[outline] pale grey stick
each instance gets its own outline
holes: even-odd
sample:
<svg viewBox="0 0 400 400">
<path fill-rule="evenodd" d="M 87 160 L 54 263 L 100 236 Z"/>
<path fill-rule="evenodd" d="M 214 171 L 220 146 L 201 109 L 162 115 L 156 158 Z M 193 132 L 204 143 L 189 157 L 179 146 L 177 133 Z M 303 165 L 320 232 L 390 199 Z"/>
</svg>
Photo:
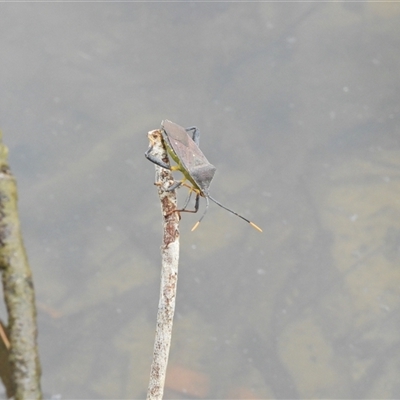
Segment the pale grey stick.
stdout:
<svg viewBox="0 0 400 400">
<path fill-rule="evenodd" d="M 174 314 L 178 273 L 179 251 L 179 214 L 173 211 L 177 209 L 176 195 L 176 191 L 167 192 L 166 190 L 173 182 L 171 171 L 155 165 L 156 175 L 155 183 L 158 187 L 158 191 L 161 203 L 161 208 L 163 219 L 163 236 L 161 248 L 161 253 L 162 263 L 160 296 L 157 317 L 157 325 L 149 383 L 147 395 L 147 400 L 161 400 L 163 396 L 164 386 L 169 353 L 172 333 L 173 318 Z M 165 163 L 169 165 L 168 155 L 162 141 L 161 130 L 153 130 L 148 133 L 149 140 L 153 147 L 152 154 Z"/>
</svg>

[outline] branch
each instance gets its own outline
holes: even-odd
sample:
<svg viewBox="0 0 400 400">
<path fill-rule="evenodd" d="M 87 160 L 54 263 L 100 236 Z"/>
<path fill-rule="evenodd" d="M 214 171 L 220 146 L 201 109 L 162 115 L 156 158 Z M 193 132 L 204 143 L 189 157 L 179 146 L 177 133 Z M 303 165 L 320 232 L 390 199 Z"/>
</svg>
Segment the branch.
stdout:
<svg viewBox="0 0 400 400">
<path fill-rule="evenodd" d="M 4 297 L 7 308 L 9 321 L 10 349 L 9 358 L 12 371 L 12 378 L 14 386 L 14 396 L 16 400 L 31 399 L 41 399 L 40 378 L 41 371 L 37 346 L 37 334 L 35 302 L 32 275 L 23 244 L 17 208 L 17 190 L 16 183 L 7 163 L 7 148 L 2 144 L 0 135 L 0 268 L 2 275 Z"/>
<path fill-rule="evenodd" d="M 175 212 L 177 203 L 176 200 L 176 191 L 167 192 L 166 190 L 173 182 L 171 171 L 155 165 L 156 174 L 155 183 L 158 187 L 158 191 L 161 203 L 161 208 L 163 219 L 163 236 L 161 249 L 162 263 L 160 296 L 157 317 L 157 324 L 153 355 L 153 359 L 151 367 L 150 380 L 147 395 L 147 400 L 161 400 L 163 396 L 164 386 L 172 332 L 173 318 L 174 314 L 178 273 L 179 251 L 179 215 Z M 158 158 L 169 165 L 169 161 L 167 153 L 162 141 L 161 130 L 155 130 L 148 133 L 150 141 L 153 145 L 152 153 Z"/>
</svg>

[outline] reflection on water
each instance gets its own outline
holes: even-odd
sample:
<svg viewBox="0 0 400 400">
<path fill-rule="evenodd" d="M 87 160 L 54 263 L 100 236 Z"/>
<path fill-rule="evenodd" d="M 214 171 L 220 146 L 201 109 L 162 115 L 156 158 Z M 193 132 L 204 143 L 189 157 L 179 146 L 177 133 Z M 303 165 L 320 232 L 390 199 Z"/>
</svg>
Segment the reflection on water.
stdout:
<svg viewBox="0 0 400 400">
<path fill-rule="evenodd" d="M 196 232 L 189 233 L 198 216 L 184 215 L 181 223 L 182 243 L 177 308 L 165 398 L 394 398 L 399 391 L 399 268 L 400 207 L 398 117 L 400 109 L 397 90 L 399 63 L 398 47 L 400 7 L 392 3 L 367 3 L 355 8 L 341 3 L 318 4 L 239 3 L 103 3 L 2 5 L 5 23 L 2 27 L 1 127 L 10 150 L 11 165 L 19 180 L 21 217 L 39 303 L 40 340 L 44 391 L 67 398 L 144 398 L 147 388 L 159 291 L 160 208 L 153 183 L 154 167 L 144 159 L 148 132 L 166 118 L 184 126 L 197 125 L 202 131 L 202 149 L 217 171 L 211 190 L 214 197 L 264 228 L 261 235 L 233 216 L 214 206 Z"/>
</svg>

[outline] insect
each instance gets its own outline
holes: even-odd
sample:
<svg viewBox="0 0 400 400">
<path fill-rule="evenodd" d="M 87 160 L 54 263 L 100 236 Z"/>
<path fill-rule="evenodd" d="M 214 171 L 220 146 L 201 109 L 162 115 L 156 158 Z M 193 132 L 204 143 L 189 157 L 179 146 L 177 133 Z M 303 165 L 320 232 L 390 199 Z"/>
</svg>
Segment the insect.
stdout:
<svg viewBox="0 0 400 400">
<path fill-rule="evenodd" d="M 184 128 L 168 120 L 162 121 L 161 130 L 162 138 L 170 157 L 175 161 L 177 165 L 171 167 L 151 154 L 153 146 L 151 143 L 144 156 L 152 162 L 164 168 L 174 171 L 180 171 L 183 175 L 183 179 L 179 181 L 175 181 L 168 189 L 169 192 L 181 186 L 185 186 L 189 188 L 189 194 L 183 207 L 176 212 L 186 212 L 197 213 L 199 208 L 199 201 L 200 197 L 206 198 L 206 207 L 204 213 L 195 225 L 193 226 L 192 231 L 196 229 L 206 214 L 208 209 L 210 200 L 226 210 L 242 219 L 262 233 L 262 229 L 252 222 L 241 215 L 223 205 L 214 198 L 210 196 L 209 191 L 210 185 L 216 171 L 216 167 L 210 163 L 199 148 L 200 131 L 195 127 Z M 194 210 L 187 210 L 186 208 L 194 191 L 196 195 Z"/>
</svg>

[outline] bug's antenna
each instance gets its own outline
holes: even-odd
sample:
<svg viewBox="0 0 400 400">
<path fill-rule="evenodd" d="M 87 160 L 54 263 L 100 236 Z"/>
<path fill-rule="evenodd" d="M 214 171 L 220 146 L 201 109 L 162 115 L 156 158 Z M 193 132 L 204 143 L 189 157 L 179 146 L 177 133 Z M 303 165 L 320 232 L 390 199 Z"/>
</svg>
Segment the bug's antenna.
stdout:
<svg viewBox="0 0 400 400">
<path fill-rule="evenodd" d="M 198 226 L 206 214 L 208 210 L 209 205 L 209 201 L 208 196 L 204 198 L 206 198 L 206 207 L 202 216 L 201 217 L 196 223 L 191 230 L 192 231 L 194 231 Z"/>
<path fill-rule="evenodd" d="M 241 215 L 230 209 L 226 207 L 210 196 L 208 194 L 206 198 L 207 202 L 207 208 L 208 206 L 208 198 L 221 207 L 226 210 L 237 216 L 242 219 L 248 223 L 254 228 L 261 232 L 262 232 L 262 229 L 252 222 Z M 196 225 L 197 226 L 200 222 L 202 218 L 203 219 L 205 212 L 199 221 Z"/>
</svg>

